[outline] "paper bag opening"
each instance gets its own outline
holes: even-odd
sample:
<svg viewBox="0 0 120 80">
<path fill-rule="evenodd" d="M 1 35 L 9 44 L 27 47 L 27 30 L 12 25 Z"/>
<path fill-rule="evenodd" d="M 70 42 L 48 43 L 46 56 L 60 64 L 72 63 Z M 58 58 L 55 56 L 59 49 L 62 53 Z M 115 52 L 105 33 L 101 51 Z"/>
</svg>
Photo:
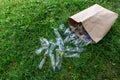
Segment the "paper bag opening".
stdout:
<svg viewBox="0 0 120 80">
<path fill-rule="evenodd" d="M 87 32 L 84 28 L 81 22 L 77 23 L 77 22 L 70 18 L 69 17 L 68 22 L 72 31 L 81 39 L 85 42 L 92 41 L 92 43 L 95 43 Z M 86 39 L 84 35 L 87 35 L 87 39 Z"/>
<path fill-rule="evenodd" d="M 68 19 L 68 23 L 70 26 L 70 27 L 74 29 L 75 27 L 75 30 L 77 25 L 78 27 L 78 25 L 83 27 L 84 32 L 90 36 L 93 42 L 94 43 L 98 43 L 107 33 L 110 29 L 112 25 L 113 25 L 116 20 L 118 16 L 119 15 L 109 10 L 104 8 L 101 6 L 97 4 L 96 4 L 92 6 L 72 16 Z M 78 29 L 74 31 L 78 37 L 82 37 L 81 36 Z"/>
</svg>

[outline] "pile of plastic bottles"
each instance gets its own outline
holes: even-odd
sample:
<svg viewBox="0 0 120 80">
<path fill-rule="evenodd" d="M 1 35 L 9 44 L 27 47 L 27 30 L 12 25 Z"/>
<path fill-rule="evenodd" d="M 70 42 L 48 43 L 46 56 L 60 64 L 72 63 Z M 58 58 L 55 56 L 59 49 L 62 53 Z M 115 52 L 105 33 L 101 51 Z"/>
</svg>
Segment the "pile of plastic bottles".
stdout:
<svg viewBox="0 0 120 80">
<path fill-rule="evenodd" d="M 78 58 L 80 57 L 80 53 L 84 51 L 85 50 L 84 46 L 86 46 L 92 42 L 91 38 L 87 36 L 89 35 L 87 33 L 86 38 L 87 40 L 85 41 L 76 36 L 73 31 L 69 28 L 66 28 L 64 24 L 61 24 L 57 30 L 55 27 L 54 32 L 56 36 L 56 40 L 54 43 L 52 40 L 48 41 L 47 39 L 43 38 L 40 39 L 41 43 L 41 48 L 37 50 L 36 49 L 36 54 L 40 54 L 43 50 L 46 50 L 41 61 L 39 65 L 39 67 L 41 70 L 47 58 L 49 57 L 50 59 L 53 71 L 59 71 L 61 70 L 62 60 L 63 57 L 71 57 L 69 58 L 73 57 Z M 62 34 L 59 33 L 61 32 Z M 54 50 L 54 54 L 53 52 Z"/>
</svg>

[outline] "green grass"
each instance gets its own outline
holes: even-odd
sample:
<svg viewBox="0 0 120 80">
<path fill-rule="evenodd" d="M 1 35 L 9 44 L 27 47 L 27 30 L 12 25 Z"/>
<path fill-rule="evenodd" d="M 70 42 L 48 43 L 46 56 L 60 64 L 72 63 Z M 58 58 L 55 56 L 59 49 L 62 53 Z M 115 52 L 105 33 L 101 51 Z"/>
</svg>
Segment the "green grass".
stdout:
<svg viewBox="0 0 120 80">
<path fill-rule="evenodd" d="M 40 43 L 39 39 L 40 37 L 44 37 L 50 40 L 50 39 L 55 38 L 54 31 L 53 33 L 53 28 L 57 27 L 62 23 L 64 23 L 67 27 L 68 25 L 67 20 L 69 16 L 70 16 L 96 3 L 97 3 L 119 14 L 120 16 L 120 1 L 118 0 L 0 0 L 0 79 L 3 80 L 120 80 L 120 17 L 118 18 L 116 22 L 112 27 L 110 31 L 98 44 L 90 45 L 88 46 L 86 51 L 82 53 L 80 58 L 78 59 L 64 59 L 63 63 L 62 70 L 61 72 L 52 72 L 50 62 L 49 58 L 48 60 L 45 64 L 42 70 L 39 70 L 38 65 L 42 57 L 42 55 L 37 56 L 34 51 L 40 47 Z"/>
</svg>

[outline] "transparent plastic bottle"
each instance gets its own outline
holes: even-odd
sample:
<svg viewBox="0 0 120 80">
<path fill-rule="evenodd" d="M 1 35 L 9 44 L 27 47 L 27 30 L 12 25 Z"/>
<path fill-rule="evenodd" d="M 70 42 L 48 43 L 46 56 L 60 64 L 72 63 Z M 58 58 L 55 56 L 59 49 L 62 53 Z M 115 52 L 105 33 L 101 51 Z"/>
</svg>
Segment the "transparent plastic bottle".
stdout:
<svg viewBox="0 0 120 80">
<path fill-rule="evenodd" d="M 64 54 L 65 53 L 59 50 L 55 50 L 57 51 L 56 56 L 56 70 L 59 71 L 61 70 L 62 60 L 62 58 Z"/>
<path fill-rule="evenodd" d="M 56 67 L 58 65 L 60 58 L 58 49 L 56 49 Z"/>
<path fill-rule="evenodd" d="M 64 32 L 65 32 L 66 28 L 64 24 L 62 24 L 58 27 Z"/>
<path fill-rule="evenodd" d="M 49 47 L 44 54 L 43 58 L 39 65 L 39 67 L 41 70 L 43 66 L 47 57 L 49 53 Z"/>
<path fill-rule="evenodd" d="M 64 33 L 64 35 L 70 35 L 72 32 L 71 33 L 70 28 L 67 28 Z"/>
<path fill-rule="evenodd" d="M 65 54 L 64 57 L 75 58 L 79 58 L 80 56 L 80 54 L 79 53 L 76 53 L 72 54 Z"/>
<path fill-rule="evenodd" d="M 35 51 L 36 54 L 40 54 L 45 48 L 43 48 L 43 47 Z"/>
<path fill-rule="evenodd" d="M 63 39 L 62 38 L 60 34 L 56 28 L 55 27 L 54 32 L 55 34 L 57 38 Z"/>
<path fill-rule="evenodd" d="M 54 56 L 53 51 L 56 46 L 56 44 L 52 42 L 50 42 L 51 44 L 49 54 L 51 62 L 51 63 L 53 70 L 54 72 L 55 70 L 55 60 Z"/>
<path fill-rule="evenodd" d="M 60 38 L 56 38 L 58 47 L 60 48 L 58 49 L 62 51 L 63 49 L 64 51 L 64 43 Z"/>
<path fill-rule="evenodd" d="M 68 41 L 70 37 L 69 35 L 64 39 L 64 43 L 68 42 Z"/>
<path fill-rule="evenodd" d="M 40 38 L 41 44 L 41 48 L 35 51 L 37 53 L 35 54 L 40 54 L 43 50 L 48 48 L 49 46 L 50 45 L 48 40 L 44 38 Z"/>
<path fill-rule="evenodd" d="M 52 64 L 53 71 L 55 71 L 55 61 L 54 54 L 50 54 L 51 66 Z"/>
<path fill-rule="evenodd" d="M 70 25 L 72 32 L 76 32 L 74 31 L 77 30 L 77 27 L 71 26 Z"/>
<path fill-rule="evenodd" d="M 40 63 L 39 65 L 39 69 L 43 69 L 42 68 L 44 64 L 46 59 L 46 56 L 44 56 L 44 57 Z"/>
<path fill-rule="evenodd" d="M 65 51 L 70 52 L 79 52 L 79 53 L 84 51 L 85 49 L 84 48 L 74 47 L 67 46 L 65 50 Z"/>
<path fill-rule="evenodd" d="M 48 48 L 49 46 L 49 41 L 45 38 L 41 38 L 40 41 L 41 41 L 41 45 L 44 47 Z"/>
</svg>

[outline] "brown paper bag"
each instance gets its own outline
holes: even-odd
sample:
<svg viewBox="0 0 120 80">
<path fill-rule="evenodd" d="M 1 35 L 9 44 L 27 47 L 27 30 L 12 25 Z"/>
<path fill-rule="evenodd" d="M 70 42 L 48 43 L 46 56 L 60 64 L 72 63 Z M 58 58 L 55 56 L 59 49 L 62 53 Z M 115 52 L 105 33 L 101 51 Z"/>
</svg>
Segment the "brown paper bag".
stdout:
<svg viewBox="0 0 120 80">
<path fill-rule="evenodd" d="M 99 42 L 106 34 L 110 29 L 112 25 L 113 25 L 116 20 L 118 16 L 119 15 L 109 10 L 104 8 L 101 6 L 97 4 L 96 4 L 92 6 L 72 16 L 68 19 L 68 22 L 70 26 L 76 26 L 76 24 L 84 25 L 83 26 L 84 28 L 87 33 L 89 34 L 93 41 L 95 43 Z M 76 33 L 78 36 L 80 35 L 76 32 Z"/>
</svg>

